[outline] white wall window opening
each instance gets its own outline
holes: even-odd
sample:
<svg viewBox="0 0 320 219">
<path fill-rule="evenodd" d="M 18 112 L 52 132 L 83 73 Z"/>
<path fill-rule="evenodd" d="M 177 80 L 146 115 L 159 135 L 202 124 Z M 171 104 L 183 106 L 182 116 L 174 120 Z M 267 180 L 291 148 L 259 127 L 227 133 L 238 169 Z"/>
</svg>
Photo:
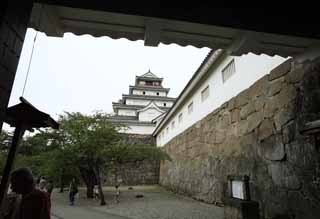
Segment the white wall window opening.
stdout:
<svg viewBox="0 0 320 219">
<path fill-rule="evenodd" d="M 235 68 L 235 64 L 234 59 L 230 61 L 222 71 L 222 78 L 224 84 L 231 76 L 235 74 L 236 69 Z"/>
<path fill-rule="evenodd" d="M 147 92 L 143 91 L 143 95 L 147 94 L 145 93 Z"/>
<path fill-rule="evenodd" d="M 169 127 L 167 127 L 166 130 L 166 134 L 170 133 L 169 132 Z"/>
<path fill-rule="evenodd" d="M 188 106 L 188 112 L 190 115 L 193 111 L 193 102 L 191 102 Z"/>
<path fill-rule="evenodd" d="M 156 96 L 159 96 L 159 92 L 155 93 L 158 95 Z"/>
<path fill-rule="evenodd" d="M 166 103 L 163 103 L 164 106 L 166 106 Z"/>
<path fill-rule="evenodd" d="M 178 122 L 181 123 L 183 118 L 183 114 L 181 112 L 178 117 Z"/>
<path fill-rule="evenodd" d="M 209 85 L 201 91 L 201 100 L 202 102 L 206 100 L 209 96 L 210 92 L 209 87 Z"/>
<path fill-rule="evenodd" d="M 175 121 L 172 121 L 171 124 L 171 128 L 174 129 L 175 127 Z"/>
</svg>

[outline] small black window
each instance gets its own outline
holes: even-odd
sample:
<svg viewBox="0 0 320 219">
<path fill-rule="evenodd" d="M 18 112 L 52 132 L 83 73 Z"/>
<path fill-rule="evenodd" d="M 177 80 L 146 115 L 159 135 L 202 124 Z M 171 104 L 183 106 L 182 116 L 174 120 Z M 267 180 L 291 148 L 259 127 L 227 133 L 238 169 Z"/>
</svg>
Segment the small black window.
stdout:
<svg viewBox="0 0 320 219">
<path fill-rule="evenodd" d="M 146 94 L 144 90 L 143 93 L 144 96 Z"/>
<path fill-rule="evenodd" d="M 157 92 L 157 96 L 159 96 L 159 92 Z"/>
<path fill-rule="evenodd" d="M 165 106 L 166 106 L 166 103 L 162 104 Z"/>
</svg>

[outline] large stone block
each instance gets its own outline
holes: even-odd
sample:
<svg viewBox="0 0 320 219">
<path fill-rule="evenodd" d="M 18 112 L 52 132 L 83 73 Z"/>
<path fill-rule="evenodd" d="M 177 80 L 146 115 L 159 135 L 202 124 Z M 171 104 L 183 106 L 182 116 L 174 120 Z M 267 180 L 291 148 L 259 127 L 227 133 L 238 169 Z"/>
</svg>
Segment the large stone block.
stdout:
<svg viewBox="0 0 320 219">
<path fill-rule="evenodd" d="M 241 136 L 238 141 L 240 141 L 241 150 L 244 150 L 241 152 L 245 153 L 245 156 L 249 156 L 247 155 L 253 156 L 255 153 L 256 152 L 251 149 L 254 148 L 255 148 L 257 144 L 257 136 L 256 132 L 251 132 L 251 133 L 244 136 Z M 246 150 L 247 149 L 249 150 Z"/>
<path fill-rule="evenodd" d="M 280 161 L 284 159 L 285 157 L 285 150 L 284 145 L 282 141 L 282 136 L 280 135 L 273 135 L 265 139 L 260 142 L 258 151 L 259 151 L 260 156 L 268 160 L 275 161 Z"/>
<path fill-rule="evenodd" d="M 255 111 L 263 111 L 263 109 L 267 100 L 268 99 L 264 96 L 261 96 L 257 98 L 257 100 L 256 98 L 254 102 L 255 106 Z"/>
<path fill-rule="evenodd" d="M 242 107 L 241 111 L 240 112 L 240 117 L 241 119 L 245 119 L 250 115 L 255 112 L 255 106 L 254 102 L 249 102 L 249 103 Z"/>
<path fill-rule="evenodd" d="M 263 119 L 263 112 L 259 111 L 260 112 L 256 112 L 247 117 L 248 125 L 248 132 L 251 132 L 252 131 L 260 125 Z"/>
<path fill-rule="evenodd" d="M 281 91 L 282 87 L 283 87 L 284 79 L 285 78 L 281 78 L 273 82 L 271 82 L 268 90 L 268 95 L 269 97 L 273 96 Z"/>
<path fill-rule="evenodd" d="M 275 114 L 274 119 L 275 126 L 277 131 L 283 130 L 282 129 L 282 127 L 290 121 L 294 119 L 296 115 L 293 113 L 291 109 L 287 108 L 282 108 L 280 111 Z"/>
<path fill-rule="evenodd" d="M 296 87 L 292 85 L 287 85 L 289 86 L 284 86 L 281 91 L 277 96 L 276 94 L 277 100 L 277 104 L 281 107 L 288 105 L 290 105 L 292 102 L 292 100 L 296 99 L 298 94 L 297 89 Z"/>
<path fill-rule="evenodd" d="M 273 80 L 274 80 L 283 76 L 287 74 L 291 69 L 291 67 L 292 59 L 289 59 L 272 70 L 269 75 L 268 78 L 270 81 Z"/>
<path fill-rule="evenodd" d="M 280 187 L 285 188 L 291 190 L 297 190 L 301 188 L 301 183 L 299 179 L 295 174 L 294 170 L 286 165 L 282 162 L 272 162 L 268 167 L 269 173 L 273 180 L 274 184 Z"/>
<path fill-rule="evenodd" d="M 229 102 L 228 105 L 228 110 L 230 111 L 234 109 L 235 109 L 236 105 L 236 98 L 235 97 L 231 98 L 228 102 Z"/>
<path fill-rule="evenodd" d="M 263 111 L 264 118 L 273 118 L 273 117 L 275 113 L 279 108 L 280 106 L 278 105 L 278 101 L 277 97 L 279 94 L 277 95 L 270 98 L 269 97 L 267 101 L 266 101 L 264 106 Z"/>
<path fill-rule="evenodd" d="M 271 119 L 265 119 L 265 121 L 264 119 L 258 129 L 258 137 L 259 141 L 263 140 L 263 139 L 267 138 L 272 135 L 275 134 L 275 130 L 273 122 Z"/>
<path fill-rule="evenodd" d="M 238 125 L 234 123 L 233 125 L 232 123 L 226 131 L 226 138 L 230 139 L 232 137 L 233 139 L 233 137 L 237 138 L 239 135 L 239 129 Z"/>
<path fill-rule="evenodd" d="M 234 109 L 230 112 L 231 114 L 231 123 L 239 122 L 240 120 L 240 109 Z"/>
<path fill-rule="evenodd" d="M 293 121 L 285 125 L 282 129 L 283 143 L 286 144 L 290 143 L 291 142 L 295 139 L 296 127 L 296 123 Z"/>
<path fill-rule="evenodd" d="M 248 89 L 247 89 L 243 91 L 239 94 L 238 95 L 235 100 L 235 107 L 237 107 L 238 108 L 247 104 L 249 100 L 249 94 Z"/>
<path fill-rule="evenodd" d="M 224 130 L 216 130 L 215 135 L 215 139 L 214 143 L 217 144 L 223 143 L 226 137 L 226 131 Z"/>
<path fill-rule="evenodd" d="M 198 142 L 198 144 L 191 145 L 193 146 L 189 148 L 188 147 L 187 154 L 190 159 L 194 159 L 200 156 L 201 154 L 201 146 Z"/>
<path fill-rule="evenodd" d="M 238 135 L 241 136 L 246 135 L 244 134 L 248 133 L 248 121 L 246 120 L 241 120 L 238 124 L 237 122 L 238 128 Z"/>
<path fill-rule="evenodd" d="M 248 91 L 249 95 L 249 98 L 252 99 L 257 98 L 255 97 L 265 96 L 266 92 L 267 93 L 269 85 L 268 76 L 269 75 L 265 75 L 265 76 L 261 78 L 257 81 L 250 87 Z"/>
<path fill-rule="evenodd" d="M 287 159 L 290 164 L 293 165 L 298 168 L 305 171 L 310 171 L 314 170 L 315 166 L 315 165 L 318 161 L 317 162 L 317 157 L 313 156 L 318 153 L 316 150 L 314 141 L 310 138 L 304 138 L 302 139 L 296 140 L 286 145 L 286 149 Z"/>
<path fill-rule="evenodd" d="M 300 67 L 296 68 L 287 75 L 286 76 L 286 81 L 289 83 L 300 83 L 302 80 L 305 74 L 305 70 L 307 70 L 302 66 L 298 66 Z"/>
<path fill-rule="evenodd" d="M 217 129 L 224 130 L 222 129 L 227 129 L 231 123 L 231 116 L 229 112 L 230 111 L 225 111 L 218 119 L 217 123 L 215 124 Z"/>
</svg>

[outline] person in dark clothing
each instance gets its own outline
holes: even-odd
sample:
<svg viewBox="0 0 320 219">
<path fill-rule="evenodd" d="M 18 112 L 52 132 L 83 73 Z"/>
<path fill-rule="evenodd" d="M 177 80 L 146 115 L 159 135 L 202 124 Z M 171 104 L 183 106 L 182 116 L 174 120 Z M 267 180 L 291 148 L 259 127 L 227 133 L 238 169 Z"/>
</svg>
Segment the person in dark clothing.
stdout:
<svg viewBox="0 0 320 219">
<path fill-rule="evenodd" d="M 69 197 L 70 205 L 74 205 L 75 196 L 78 192 L 78 190 L 75 178 L 73 178 L 70 184 L 69 191 Z"/>
<path fill-rule="evenodd" d="M 27 168 L 20 168 L 12 172 L 11 177 L 11 185 L 12 191 L 22 195 L 22 197 L 19 208 L 18 217 L 20 219 L 50 219 L 50 210 L 51 206 L 50 199 L 47 193 L 39 190 L 35 188 L 34 180 L 31 171 Z"/>
<path fill-rule="evenodd" d="M 116 203 L 120 203 L 119 199 L 120 195 L 120 190 L 119 185 L 116 185 L 115 188 L 116 192 L 115 190 L 115 201 Z"/>
</svg>

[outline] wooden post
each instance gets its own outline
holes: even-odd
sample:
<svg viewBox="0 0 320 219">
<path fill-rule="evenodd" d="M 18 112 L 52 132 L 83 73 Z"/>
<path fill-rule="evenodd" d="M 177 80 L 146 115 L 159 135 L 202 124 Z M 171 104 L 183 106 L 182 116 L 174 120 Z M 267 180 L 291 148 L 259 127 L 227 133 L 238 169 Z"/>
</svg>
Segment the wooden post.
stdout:
<svg viewBox="0 0 320 219">
<path fill-rule="evenodd" d="M 14 132 L 14 134 L 9 152 L 6 162 L 3 172 L 3 173 L 0 186 L 0 206 L 2 206 L 2 203 L 4 198 L 7 191 L 7 186 L 9 179 L 11 171 L 15 157 L 18 145 L 20 140 L 23 135 L 25 130 L 22 124 L 21 124 L 17 126 Z"/>
</svg>

